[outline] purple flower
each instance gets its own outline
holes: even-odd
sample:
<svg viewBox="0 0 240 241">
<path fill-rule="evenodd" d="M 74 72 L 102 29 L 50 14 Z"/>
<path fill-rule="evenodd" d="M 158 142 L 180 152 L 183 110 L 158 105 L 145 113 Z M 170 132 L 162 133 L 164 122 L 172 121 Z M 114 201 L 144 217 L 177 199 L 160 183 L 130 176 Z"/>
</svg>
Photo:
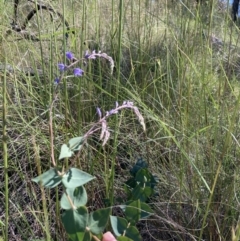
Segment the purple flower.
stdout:
<svg viewBox="0 0 240 241">
<path fill-rule="evenodd" d="M 58 67 L 60 71 L 61 72 L 65 71 L 67 66 L 65 64 L 61 63 L 60 64 L 59 62 Z"/>
<path fill-rule="evenodd" d="M 83 70 L 79 68 L 75 68 L 73 71 L 74 76 L 78 77 L 76 76 L 81 76 L 85 73 L 84 72 Z"/>
<path fill-rule="evenodd" d="M 72 52 L 68 51 L 67 53 L 66 51 L 66 55 L 67 59 L 72 60 L 74 58 L 74 54 Z"/>
<path fill-rule="evenodd" d="M 97 109 L 97 113 L 100 119 L 101 119 L 102 115 L 101 110 L 98 106 Z"/>
<path fill-rule="evenodd" d="M 85 53 L 84 58 L 89 59 L 96 59 L 95 53 L 96 55 L 95 50 L 91 53 L 89 55 L 88 49 Z"/>
<path fill-rule="evenodd" d="M 128 100 L 129 101 L 125 101 L 124 100 L 123 105 L 127 105 L 126 106 L 131 108 L 132 106 L 133 108 L 134 104 L 133 102 Z"/>
<path fill-rule="evenodd" d="M 113 109 L 109 111 L 108 114 L 109 115 L 117 114 L 119 112 L 117 110 Z"/>
<path fill-rule="evenodd" d="M 60 80 L 60 78 L 56 78 L 54 81 L 55 84 L 59 84 Z"/>
</svg>

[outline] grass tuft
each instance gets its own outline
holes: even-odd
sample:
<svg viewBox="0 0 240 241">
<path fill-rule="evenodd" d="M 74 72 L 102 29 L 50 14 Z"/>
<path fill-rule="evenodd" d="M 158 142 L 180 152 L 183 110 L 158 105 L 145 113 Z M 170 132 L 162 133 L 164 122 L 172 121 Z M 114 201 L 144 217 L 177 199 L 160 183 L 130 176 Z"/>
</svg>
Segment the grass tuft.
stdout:
<svg viewBox="0 0 240 241">
<path fill-rule="evenodd" d="M 102 111 L 112 109 L 112 104 L 116 101 L 132 100 L 143 114 L 146 122 L 146 134 L 131 113 L 122 112 L 116 117 L 118 121 L 110 120 L 109 124 L 114 133 L 105 147 L 100 146 L 97 137 L 89 140 L 88 147 L 76 163 L 69 163 L 89 172 L 100 181 L 87 187 L 89 195 L 89 206 L 93 210 L 104 206 L 104 199 L 109 198 L 114 206 L 114 197 L 125 198 L 122 191 L 124 181 L 128 180 L 130 168 L 140 156 L 147 161 L 150 169 L 160 179 L 157 188 L 158 196 L 154 197 L 150 203 L 155 212 L 154 216 L 140 223 L 139 228 L 144 240 L 237 240 L 239 236 L 239 201 L 240 197 L 239 126 L 239 105 L 240 99 L 239 80 L 239 28 L 230 19 L 229 8 L 216 0 L 201 5 L 189 0 L 181 1 L 162 0 L 100 1 L 59 1 L 51 2 L 51 6 L 62 14 L 69 23 L 70 29 L 76 31 L 69 33 L 67 41 L 64 37 L 67 30 L 64 24 L 58 25 L 59 21 L 52 22 L 46 11 L 39 14 L 26 28 L 43 38 L 38 42 L 26 39 L 12 30 L 10 25 L 13 9 L 13 1 L 1 3 L 0 12 L 0 90 L 2 145 L 0 152 L 0 207 L 0 240 L 32 240 L 36 239 L 57 240 L 65 240 L 65 233 L 59 219 L 61 212 L 58 202 L 62 192 L 57 190 L 45 191 L 31 182 L 31 178 L 38 175 L 50 167 L 49 107 L 54 87 L 53 83 L 58 73 L 57 63 L 64 62 L 65 51 L 73 51 L 79 59 L 87 51 L 100 50 L 113 58 L 115 65 L 112 75 L 108 61 L 101 59 L 91 60 L 84 68 L 85 76 L 81 78 L 72 77 L 60 84 L 60 92 L 53 117 L 55 140 L 55 155 L 58 156 L 60 146 L 71 138 L 86 132 L 91 124 L 97 119 L 96 107 L 100 107 Z M 25 16 L 23 3 L 19 21 Z M 126 163 L 126 169 L 120 167 L 122 163 Z M 26 69 L 34 75 L 24 73 Z M 11 66 L 11 71 L 3 66 Z"/>
</svg>

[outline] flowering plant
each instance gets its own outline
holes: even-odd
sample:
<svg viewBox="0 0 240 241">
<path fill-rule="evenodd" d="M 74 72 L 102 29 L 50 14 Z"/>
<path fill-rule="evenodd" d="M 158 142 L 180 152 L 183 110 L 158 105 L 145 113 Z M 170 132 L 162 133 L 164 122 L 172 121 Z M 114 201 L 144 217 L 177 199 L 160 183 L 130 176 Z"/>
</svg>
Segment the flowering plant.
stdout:
<svg viewBox="0 0 240 241">
<path fill-rule="evenodd" d="M 54 153 L 52 119 L 52 111 L 54 103 L 57 101 L 57 93 L 55 93 L 55 97 L 50 106 L 50 117 L 49 124 L 51 143 L 51 154 L 52 168 L 31 180 L 47 188 L 53 188 L 62 183 L 64 192 L 61 198 L 60 205 L 64 211 L 61 218 L 63 224 L 70 240 L 75 241 L 92 241 L 90 240 L 100 241 L 101 236 L 103 241 L 115 241 L 115 238 L 109 231 L 102 236 L 110 217 L 110 222 L 114 233 L 118 240 L 127 241 L 140 241 L 141 237 L 135 225 L 140 219 L 147 216 L 151 213 L 151 209 L 145 204 L 139 200 L 131 200 L 125 205 L 121 205 L 127 219 L 111 216 L 111 207 L 100 209 L 93 212 L 89 213 L 86 206 L 87 200 L 87 193 L 83 185 L 96 178 L 85 172 L 74 167 L 65 165 L 57 166 Z M 133 111 L 145 131 L 145 126 L 144 119 L 137 107 L 130 101 L 125 101 L 120 105 L 116 102 L 115 107 L 103 114 L 102 110 L 98 106 L 96 109 L 99 119 L 83 136 L 75 137 L 69 140 L 67 145 L 63 143 L 58 160 L 67 160 L 71 158 L 75 159 L 79 157 L 83 148 L 88 138 L 96 132 L 102 130 L 99 138 L 103 146 L 106 144 L 110 136 L 107 120 L 110 116 L 118 114 L 123 109 L 129 109 Z M 67 51 L 66 57 L 69 64 L 59 63 L 58 66 L 60 72 L 60 76 L 56 78 L 54 82 L 58 86 L 67 70 L 73 70 L 73 75 L 80 78 L 85 72 L 80 68 L 75 66 L 81 61 L 74 57 L 73 53 Z M 113 66 L 112 58 L 103 53 L 93 51 L 91 54 L 86 53 L 84 59 L 90 60 L 99 57 L 107 58 Z M 70 163 L 76 163 L 75 161 Z"/>
<path fill-rule="evenodd" d="M 73 70 L 73 74 L 75 77 L 79 77 L 83 76 L 84 72 L 83 69 L 82 69 L 78 67 L 74 67 L 80 62 L 84 62 L 85 65 L 86 63 L 86 61 L 93 60 L 94 60 L 98 57 L 99 58 L 103 58 L 107 60 L 110 64 L 110 73 L 112 74 L 114 66 L 114 62 L 112 58 L 105 53 L 100 52 L 102 51 L 96 52 L 95 50 L 90 53 L 87 50 L 85 53 L 84 58 L 78 60 L 71 51 L 66 52 L 66 58 L 68 61 L 68 65 L 63 63 L 58 63 L 58 68 L 61 74 L 61 75 L 56 78 L 54 82 L 56 83 L 54 84 L 59 84 L 63 77 L 64 77 L 64 73 L 68 70 Z"/>
</svg>

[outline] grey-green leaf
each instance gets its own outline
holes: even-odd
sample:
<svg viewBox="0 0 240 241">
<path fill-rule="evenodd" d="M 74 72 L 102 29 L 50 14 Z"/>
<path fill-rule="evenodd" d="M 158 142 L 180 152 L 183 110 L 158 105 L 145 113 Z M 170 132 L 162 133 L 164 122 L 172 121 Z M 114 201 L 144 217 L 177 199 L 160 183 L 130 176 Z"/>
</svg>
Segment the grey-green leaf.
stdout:
<svg viewBox="0 0 240 241">
<path fill-rule="evenodd" d="M 111 212 L 111 208 L 106 208 L 104 209 L 100 209 L 93 212 L 89 214 L 88 227 L 92 233 L 97 235 L 101 233 L 105 228 L 109 219 L 110 214 Z"/>
<path fill-rule="evenodd" d="M 117 241 L 133 241 L 133 240 L 125 236 L 119 236 L 118 238 L 117 236 Z"/>
<path fill-rule="evenodd" d="M 78 207 L 86 205 L 87 201 L 87 194 L 85 188 L 82 186 L 79 187 L 70 189 L 71 188 L 67 188 L 66 191 L 68 195 L 73 202 L 74 206 L 78 208 Z M 61 208 L 67 210 L 72 208 L 66 194 L 64 193 L 61 199 L 60 205 L 61 203 Z"/>
<path fill-rule="evenodd" d="M 64 175 L 62 179 L 62 182 L 66 188 L 70 188 L 73 189 L 75 188 L 83 185 L 95 178 L 95 177 L 91 175 L 76 168 L 70 168 Z"/>
<path fill-rule="evenodd" d="M 51 168 L 51 169 L 46 172 L 45 172 L 37 177 L 36 177 L 31 180 L 37 183 L 42 185 L 47 188 L 53 188 L 57 186 L 57 185 L 61 183 L 62 177 L 58 175 L 58 173 L 56 169 L 55 168 Z"/>
<path fill-rule="evenodd" d="M 64 158 L 68 158 L 72 156 L 73 155 L 73 151 L 65 144 L 64 143 L 61 147 L 61 152 L 60 153 L 59 160 L 63 159 Z"/>
<path fill-rule="evenodd" d="M 68 234 L 69 238 L 68 241 L 92 241 L 91 233 L 88 231 L 86 230 L 82 232 L 78 232 L 73 234 Z"/>
<path fill-rule="evenodd" d="M 125 233 L 126 237 L 127 237 L 135 241 L 142 241 L 142 238 L 138 230 L 135 226 L 131 226 L 126 229 L 126 235 Z"/>
<path fill-rule="evenodd" d="M 82 137 L 75 137 L 69 140 L 69 147 L 72 151 L 76 151 L 80 150 L 81 147 L 84 141 L 84 137 L 80 136 Z"/>
<path fill-rule="evenodd" d="M 75 210 L 70 209 L 65 211 L 62 215 L 62 221 L 66 231 L 69 235 L 78 233 L 79 232 L 84 232 L 86 228 L 88 220 L 88 215 L 87 208 L 83 206 Z"/>
<path fill-rule="evenodd" d="M 123 235 L 124 231 L 126 231 L 127 227 L 128 227 L 128 223 L 126 219 L 120 217 L 114 216 L 110 216 L 110 220 L 113 231 L 116 236 L 120 236 Z"/>
</svg>

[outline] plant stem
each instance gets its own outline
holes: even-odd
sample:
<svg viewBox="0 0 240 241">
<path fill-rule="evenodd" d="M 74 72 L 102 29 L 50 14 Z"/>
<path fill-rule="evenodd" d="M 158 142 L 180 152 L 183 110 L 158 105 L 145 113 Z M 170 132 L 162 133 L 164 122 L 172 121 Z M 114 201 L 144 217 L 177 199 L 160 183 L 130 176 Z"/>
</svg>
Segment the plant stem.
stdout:
<svg viewBox="0 0 240 241">
<path fill-rule="evenodd" d="M 4 236 L 5 241 L 8 241 L 8 234 L 9 216 L 9 202 L 8 181 L 9 183 L 8 176 L 8 158 L 7 139 L 7 95 L 6 97 L 7 92 L 6 81 L 7 83 L 6 74 L 6 70 L 5 68 L 3 79 L 3 122 L 3 133 L 2 137 L 3 147 L 3 152 L 4 168 L 4 172 L 5 192 L 5 238 Z M 5 66 L 6 64 L 6 58 L 5 60 Z"/>
</svg>

